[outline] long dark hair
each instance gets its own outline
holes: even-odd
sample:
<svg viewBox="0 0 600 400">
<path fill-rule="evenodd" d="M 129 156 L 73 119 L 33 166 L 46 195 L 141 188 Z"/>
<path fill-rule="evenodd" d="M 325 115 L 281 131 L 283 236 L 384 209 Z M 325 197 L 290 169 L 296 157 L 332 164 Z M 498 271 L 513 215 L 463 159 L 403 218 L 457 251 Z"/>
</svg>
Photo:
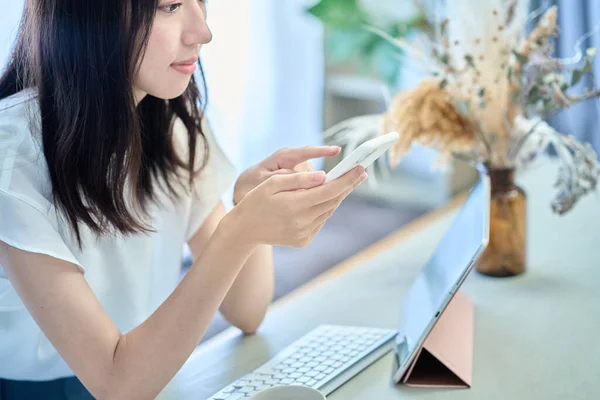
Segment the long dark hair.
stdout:
<svg viewBox="0 0 600 400">
<path fill-rule="evenodd" d="M 38 94 L 44 155 L 48 166 L 54 204 L 63 212 L 81 244 L 79 222 L 85 224 L 95 233 L 100 235 L 115 231 L 128 234 L 152 230 L 145 222 L 150 202 L 157 201 L 156 190 L 160 178 L 171 199 L 179 195 L 172 181 L 184 182 L 188 189 L 198 172 L 195 168 L 197 136 L 204 144 L 203 168 L 208 156 L 208 149 L 201 126 L 200 92 L 193 78 L 184 94 L 172 100 L 160 99 L 147 95 L 136 107 L 132 84 L 137 68 L 146 48 L 159 0 L 27 0 L 16 43 L 7 67 L 0 79 L 0 100 L 26 88 L 35 88 Z M 178 116 L 188 130 L 189 153 L 186 161 L 180 158 L 173 143 L 173 123 Z M 206 94 L 206 85 L 202 74 L 202 83 Z M 176 180 L 172 177 L 190 177 Z"/>
</svg>

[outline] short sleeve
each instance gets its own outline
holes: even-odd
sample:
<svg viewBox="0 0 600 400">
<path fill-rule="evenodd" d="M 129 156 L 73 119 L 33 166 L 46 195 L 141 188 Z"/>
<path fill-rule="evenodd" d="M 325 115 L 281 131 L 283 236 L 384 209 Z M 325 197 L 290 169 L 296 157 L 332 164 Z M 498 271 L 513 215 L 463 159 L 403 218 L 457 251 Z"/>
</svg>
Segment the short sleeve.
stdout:
<svg viewBox="0 0 600 400">
<path fill-rule="evenodd" d="M 218 144 L 206 119 L 202 120 L 202 128 L 208 147 L 208 157 L 207 162 L 204 168 L 194 181 L 194 187 L 189 220 L 186 232 L 186 241 L 189 241 L 202 225 L 205 220 L 218 204 L 224 194 L 228 191 L 235 181 L 237 173 L 235 168 Z M 204 153 L 204 142 L 198 139 L 198 149 L 196 153 L 200 156 Z"/>
<path fill-rule="evenodd" d="M 0 240 L 11 246 L 28 252 L 44 254 L 75 264 L 82 268 L 78 261 L 68 247 L 58 231 L 56 224 L 51 221 L 50 216 L 54 213 L 45 213 L 28 203 L 25 199 L 21 199 L 0 189 Z"/>
<path fill-rule="evenodd" d="M 75 264 L 83 270 L 80 264 L 63 240 L 58 232 L 47 216 L 23 200 L 0 190 L 0 240 L 13 247 L 29 252 L 43 254 Z M 9 311 L 21 309 L 24 305 L 4 273 L 0 263 L 0 311 Z"/>
<path fill-rule="evenodd" d="M 17 103 L 14 105 L 3 109 L 0 118 L 0 241 L 27 252 L 43 254 L 75 264 L 81 269 L 83 269 L 61 233 L 56 211 L 49 199 L 50 187 L 45 160 L 38 142 L 28 123 L 26 104 Z M 0 263 L 0 311 L 19 309 L 24 306 L 12 287 Z"/>
</svg>

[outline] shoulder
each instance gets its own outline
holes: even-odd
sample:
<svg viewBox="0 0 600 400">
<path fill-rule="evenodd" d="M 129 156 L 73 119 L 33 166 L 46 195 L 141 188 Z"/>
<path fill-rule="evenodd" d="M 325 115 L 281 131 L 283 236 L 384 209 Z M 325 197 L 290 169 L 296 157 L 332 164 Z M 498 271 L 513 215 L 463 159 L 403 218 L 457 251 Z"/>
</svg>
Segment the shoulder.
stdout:
<svg viewBox="0 0 600 400">
<path fill-rule="evenodd" d="M 0 100 L 0 190 L 6 194 L 26 200 L 38 209 L 43 210 L 47 208 L 49 201 L 50 185 L 41 140 L 39 110 L 36 91 L 28 89 Z"/>
</svg>

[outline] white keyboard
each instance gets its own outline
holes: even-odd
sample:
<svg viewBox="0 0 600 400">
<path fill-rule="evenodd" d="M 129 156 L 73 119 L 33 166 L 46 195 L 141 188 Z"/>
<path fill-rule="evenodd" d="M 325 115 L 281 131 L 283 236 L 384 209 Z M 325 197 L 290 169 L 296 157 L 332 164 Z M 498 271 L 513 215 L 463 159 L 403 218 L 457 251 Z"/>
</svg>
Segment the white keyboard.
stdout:
<svg viewBox="0 0 600 400">
<path fill-rule="evenodd" d="M 327 395 L 392 349 L 393 344 L 397 331 L 388 329 L 325 325 L 321 325 L 278 353 L 275 357 L 255 370 L 213 395 L 209 400 L 232 400 L 245 399 L 264 389 L 274 386 L 299 384 L 317 389 Z"/>
</svg>

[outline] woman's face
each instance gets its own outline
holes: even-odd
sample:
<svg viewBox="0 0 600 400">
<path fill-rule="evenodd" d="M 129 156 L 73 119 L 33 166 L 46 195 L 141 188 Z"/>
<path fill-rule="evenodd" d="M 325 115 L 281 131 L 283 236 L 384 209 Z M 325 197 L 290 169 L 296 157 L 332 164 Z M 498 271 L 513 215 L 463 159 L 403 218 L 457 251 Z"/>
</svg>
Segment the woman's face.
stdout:
<svg viewBox="0 0 600 400">
<path fill-rule="evenodd" d="M 139 102 L 147 94 L 163 99 L 171 99 L 180 96 L 188 87 L 192 75 L 197 66 L 197 61 L 201 45 L 208 43 L 213 38 L 206 22 L 206 8 L 204 0 L 160 0 L 146 50 L 141 63 L 134 85 L 135 98 Z"/>
</svg>

